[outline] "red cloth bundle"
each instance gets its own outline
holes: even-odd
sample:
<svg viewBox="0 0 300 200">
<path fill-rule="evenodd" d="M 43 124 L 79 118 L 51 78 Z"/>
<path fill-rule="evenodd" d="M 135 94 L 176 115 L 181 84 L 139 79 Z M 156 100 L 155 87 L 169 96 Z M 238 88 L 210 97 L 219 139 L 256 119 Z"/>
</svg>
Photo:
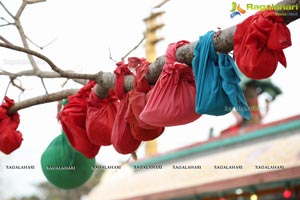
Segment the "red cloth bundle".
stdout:
<svg viewBox="0 0 300 200">
<path fill-rule="evenodd" d="M 275 71 L 279 62 L 286 67 L 286 60 L 283 49 L 291 46 L 291 38 L 289 29 L 284 23 L 282 17 L 276 14 L 274 10 L 259 11 L 254 15 L 247 18 L 245 21 L 238 25 L 234 37 L 234 57 L 237 65 L 243 74 L 252 79 L 264 79 L 270 77 Z"/>
<path fill-rule="evenodd" d="M 119 105 L 118 98 L 114 93 L 112 89 L 107 98 L 101 99 L 92 91 L 88 100 L 87 116 L 86 121 L 86 128 L 88 137 L 91 142 L 97 145 L 104 146 L 111 145 L 111 137 L 112 129 L 116 115 Z"/>
<path fill-rule="evenodd" d="M 88 158 L 94 158 L 97 154 L 101 146 L 91 143 L 87 135 L 86 128 L 87 102 L 91 92 L 91 89 L 97 84 L 93 81 L 89 81 L 89 83 L 82 88 L 80 90 L 77 94 L 68 97 L 68 102 L 60 113 L 59 115 L 59 119 L 61 123 L 63 129 L 69 141 L 73 148 L 80 152 Z"/>
<path fill-rule="evenodd" d="M 128 67 L 134 64 L 135 63 L 126 64 L 123 62 L 118 62 L 117 65 L 117 69 L 113 72 L 116 74 L 116 78 L 114 90 L 120 100 L 120 104 L 116 116 L 112 130 L 112 134 L 111 141 L 116 151 L 122 154 L 127 154 L 132 153 L 138 148 L 141 143 L 141 141 L 135 139 L 132 134 L 130 128 L 128 121 L 125 118 L 128 106 L 128 96 L 129 95 L 125 94 L 124 87 L 124 81 L 125 75 L 133 75 Z M 133 63 L 134 59 L 132 59 Z"/>
<path fill-rule="evenodd" d="M 179 41 L 179 42 L 170 44 L 168 48 L 166 53 L 165 64 L 161 73 L 154 87 L 145 107 L 140 115 L 141 120 L 150 125 L 163 127 L 166 126 L 173 126 L 186 124 L 194 121 L 202 115 L 195 113 L 195 104 L 196 90 L 194 77 L 193 73 L 192 68 L 183 63 L 176 62 L 176 49 L 184 45 L 190 43 L 186 41 Z"/>
<path fill-rule="evenodd" d="M 6 154 L 10 154 L 11 153 L 15 150 L 19 148 L 22 142 L 22 136 L 21 132 L 17 130 L 18 126 L 20 122 L 20 117 L 18 113 L 16 112 L 11 115 L 7 115 L 7 110 L 14 105 L 14 101 L 11 99 L 5 96 L 4 100 L 6 101 L 0 106 L 0 151 L 1 151 Z"/>
<path fill-rule="evenodd" d="M 146 104 L 147 100 L 147 95 L 151 88 L 151 87 L 145 78 L 146 73 L 147 74 L 150 63 L 144 59 L 140 59 L 140 60 L 135 67 L 136 69 L 136 76 L 134 82 L 134 88 L 128 94 L 128 107 L 127 112 L 125 118 L 128 122 L 130 126 L 131 132 L 135 139 L 142 141 L 147 141 L 152 140 L 160 136 L 164 132 L 164 127 L 160 127 L 154 126 L 147 124 L 140 119 L 139 116 Z"/>
</svg>

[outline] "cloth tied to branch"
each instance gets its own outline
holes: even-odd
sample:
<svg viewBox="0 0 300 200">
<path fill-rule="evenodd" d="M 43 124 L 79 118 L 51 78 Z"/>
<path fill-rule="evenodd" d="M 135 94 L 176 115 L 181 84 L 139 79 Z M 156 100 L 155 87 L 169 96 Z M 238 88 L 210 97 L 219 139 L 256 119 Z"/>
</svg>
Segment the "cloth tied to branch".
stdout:
<svg viewBox="0 0 300 200">
<path fill-rule="evenodd" d="M 128 106 L 125 118 L 128 122 L 130 127 L 131 132 L 135 139 L 142 141 L 147 141 L 152 140 L 160 136 L 164 131 L 164 127 L 159 127 L 150 125 L 141 120 L 139 116 L 145 106 L 152 88 L 149 84 L 145 78 L 149 68 L 150 63 L 144 58 L 137 60 L 135 67 L 136 75 L 134 81 L 134 86 L 132 90 L 128 92 Z"/>
<path fill-rule="evenodd" d="M 92 89 L 96 83 L 95 81 L 89 81 L 88 85 L 83 86 L 78 93 L 68 97 L 68 102 L 63 108 L 63 109 L 59 114 L 59 119 L 61 123 L 63 131 L 64 131 L 72 147 L 80 152 L 88 158 L 94 158 L 98 153 L 100 146 L 92 143 L 89 139 L 86 130 L 87 102 L 89 98 Z"/>
<path fill-rule="evenodd" d="M 66 189 L 73 189 L 78 187 L 85 183 L 91 176 L 93 172 L 93 167 L 96 163 L 94 158 L 91 159 L 87 158 L 82 154 L 74 149 L 70 144 L 65 134 L 63 132 L 53 140 L 48 146 L 43 153 L 41 157 L 41 165 L 43 173 L 49 182 L 59 188 Z"/>
<path fill-rule="evenodd" d="M 128 96 L 124 90 L 124 85 L 125 75 L 133 75 L 129 68 L 129 66 L 133 69 L 136 64 L 136 60 L 139 58 L 132 58 L 128 60 L 128 64 L 126 64 L 122 61 L 117 63 L 117 67 L 114 71 L 116 78 L 115 83 L 114 90 L 120 101 L 119 109 L 118 109 L 113 126 L 112 131 L 111 141 L 116 151 L 122 154 L 127 154 L 132 153 L 137 150 L 137 149 L 142 142 L 134 138 L 131 132 L 130 126 L 127 119 L 125 117 L 127 112 L 129 100 Z"/>
<path fill-rule="evenodd" d="M 11 99 L 6 96 L 5 95 L 4 101 L 0 107 L 0 151 L 6 154 L 9 154 L 19 148 L 23 140 L 21 132 L 17 130 L 18 126 L 20 122 L 20 117 L 18 113 L 16 112 L 10 115 L 7 114 L 8 109 L 12 107 L 14 104 L 14 100 Z"/>
<path fill-rule="evenodd" d="M 234 106 L 238 113 L 246 119 L 250 119 L 250 111 L 243 93 L 239 85 L 240 79 L 233 58 L 227 54 L 223 53 L 217 53 L 213 44 L 213 38 L 214 32 L 210 31 L 200 38 L 194 49 L 194 57 L 192 61 L 192 66 L 196 82 L 196 112 L 200 114 L 216 115 L 217 116 L 226 114 L 232 111 Z"/>
<path fill-rule="evenodd" d="M 279 61 L 285 68 L 287 64 L 283 49 L 284 49 L 292 45 L 290 31 L 283 21 L 282 17 L 273 10 L 258 11 L 255 15 L 249 17 L 237 26 L 234 37 L 234 55 L 237 65 L 242 73 L 248 77 L 257 80 L 271 77 L 276 70 Z"/>
<path fill-rule="evenodd" d="M 145 107 L 141 113 L 140 118 L 146 123 L 155 126 L 173 126 L 186 124 L 194 121 L 198 119 L 201 115 L 195 113 L 195 94 L 196 96 L 195 82 L 192 70 L 187 64 L 176 62 L 176 49 L 190 42 L 183 40 L 176 43 L 171 43 L 168 47 L 166 53 L 165 64 L 161 73 L 154 87 L 153 88 Z"/>
<path fill-rule="evenodd" d="M 112 144 L 111 141 L 112 128 L 115 120 L 116 115 L 119 105 L 118 99 L 113 90 L 110 90 L 108 97 L 101 99 L 96 95 L 94 91 L 91 92 L 88 101 L 87 111 L 86 124 L 86 128 L 88 137 L 90 141 L 94 144 L 102 146 L 107 146 Z"/>
</svg>

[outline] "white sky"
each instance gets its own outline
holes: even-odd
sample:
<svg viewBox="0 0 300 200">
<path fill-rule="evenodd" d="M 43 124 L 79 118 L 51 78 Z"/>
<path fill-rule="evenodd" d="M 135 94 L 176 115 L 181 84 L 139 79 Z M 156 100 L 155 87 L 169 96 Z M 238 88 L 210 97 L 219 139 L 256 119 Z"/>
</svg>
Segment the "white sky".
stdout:
<svg viewBox="0 0 300 200">
<path fill-rule="evenodd" d="M 109 58 L 108 48 L 110 48 L 114 59 L 118 60 L 128 52 L 142 38 L 142 34 L 145 29 L 143 19 L 149 15 L 152 7 L 161 1 L 139 0 L 112 0 L 103 2 L 95 0 L 85 1 L 64 0 L 60 1 L 50 0 L 45 3 L 41 3 L 27 7 L 21 19 L 26 33 L 31 39 L 42 46 L 53 40 L 56 41 L 41 52 L 47 56 L 62 68 L 75 70 L 82 73 L 104 71 L 114 71 L 115 65 Z M 56 120 L 56 103 L 55 103 L 25 109 L 20 111 L 21 121 L 19 128 L 23 134 L 24 141 L 19 149 L 8 156 L 0 153 L 0 200 L 13 195 L 30 195 L 34 191 L 34 184 L 45 180 L 40 167 L 40 157 L 43 151 L 54 138 L 60 134 L 60 126 Z M 227 28 L 240 22 L 255 11 L 248 11 L 243 15 L 230 19 L 231 0 L 220 0 L 212 4 L 208 1 L 194 1 L 172 0 L 162 8 L 166 13 L 161 20 L 166 26 L 158 33 L 166 39 L 157 46 L 157 56 L 163 55 L 168 44 L 180 40 L 197 41 L 198 37 L 211 30 L 217 30 L 217 27 Z M 280 64 L 272 78 L 273 82 L 283 90 L 283 94 L 272 104 L 269 115 L 265 118 L 265 122 L 271 121 L 298 114 L 300 110 L 298 104 L 300 97 L 297 92 L 300 81 L 299 76 L 300 69 L 296 60 L 299 55 L 300 42 L 299 20 L 289 25 L 292 36 L 293 46 L 285 50 L 288 66 L 285 70 Z M 216 136 L 220 130 L 233 124 L 236 120 L 229 114 L 221 117 L 203 116 L 195 122 L 187 125 L 167 128 L 163 135 L 159 137 L 159 151 L 163 152 L 206 139 L 210 128 L 214 127 Z M 30 67 L 26 58 L 23 54 L 0 48 L 0 68 L 12 71 L 18 71 Z M 97 158 L 97 163 L 112 164 L 126 160 L 130 156 L 123 156 L 117 153 L 110 147 L 101 148 Z M 19 98 L 23 100 L 43 93 L 43 88 L 38 79 L 30 77 L 22 79 L 23 86 L 28 89 Z M 14 27 L 0 28 L 0 34 L 6 37 L 11 41 L 20 44 L 20 40 Z M 62 80 L 45 81 L 50 92 L 56 91 L 61 89 Z M 6 170 L 5 165 L 35 165 L 35 170 Z M 14 13 L 22 1 L 15 1 L 3 0 L 3 2 Z M 8 82 L 6 78 L 0 76 L 0 98 L 2 98 Z M 143 45 L 130 56 L 145 57 Z M 18 90 L 12 88 L 7 95 L 18 100 Z M 251 0 L 246 3 L 276 3 L 276 1 Z M 49 69 L 45 63 L 38 61 L 42 69 Z M 143 145 L 137 155 L 143 156 Z M 78 87 L 74 84 L 69 84 L 67 88 Z M 0 16 L 5 16 L 4 11 L 0 9 Z"/>
</svg>

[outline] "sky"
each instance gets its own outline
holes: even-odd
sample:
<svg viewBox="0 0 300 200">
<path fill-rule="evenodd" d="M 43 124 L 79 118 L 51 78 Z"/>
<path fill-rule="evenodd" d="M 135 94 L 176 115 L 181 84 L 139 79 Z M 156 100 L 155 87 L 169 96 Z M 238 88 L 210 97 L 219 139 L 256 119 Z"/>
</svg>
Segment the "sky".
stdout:
<svg viewBox="0 0 300 200">
<path fill-rule="evenodd" d="M 61 0 L 62 1 L 50 0 L 46 2 L 28 6 L 22 15 L 21 20 L 27 36 L 36 43 L 42 46 L 52 42 L 49 46 L 40 51 L 31 44 L 32 49 L 39 51 L 54 61 L 59 67 L 85 73 L 95 73 L 99 71 L 112 72 L 116 65 L 109 57 L 109 48 L 113 59 L 118 60 L 122 57 L 139 42 L 145 29 L 144 19 L 149 15 L 154 5 L 162 1 L 138 0 L 116 0 L 104 1 L 91 0 L 87 1 Z M 37 106 L 18 111 L 21 117 L 19 129 L 23 134 L 24 139 L 20 148 L 8 156 L 0 153 L 0 200 L 13 196 L 30 195 L 36 192 L 35 185 L 42 181 L 46 181 L 40 167 L 40 157 L 44 150 L 55 137 L 61 133 L 61 127 L 56 118 L 56 102 Z M 157 56 L 163 55 L 169 43 L 176 42 L 180 40 L 196 41 L 202 35 L 211 30 L 216 31 L 218 27 L 224 29 L 240 22 L 256 12 L 248 10 L 245 14 L 230 19 L 231 1 L 227 0 L 210 1 L 194 1 L 172 0 L 159 9 L 166 12 L 160 20 L 166 25 L 157 33 L 165 39 L 157 45 Z M 282 89 L 283 93 L 271 104 L 270 111 L 264 120 L 264 123 L 295 115 L 300 114 L 298 88 L 300 84 L 299 74 L 300 70 L 296 59 L 300 51 L 299 20 L 289 25 L 293 45 L 284 51 L 287 59 L 287 69 L 279 65 L 271 80 Z M 233 115 L 229 114 L 221 117 L 203 116 L 196 121 L 186 125 L 166 128 L 164 134 L 158 138 L 159 152 L 161 153 L 204 140 L 208 137 L 209 130 L 213 126 L 216 137 L 221 130 L 235 123 Z M 5 49 L 0 49 L 0 68 L 11 71 L 18 71 L 31 68 L 25 54 L 15 52 Z M 43 94 L 44 90 L 39 80 L 33 77 L 24 77 L 21 82 L 26 91 L 22 94 L 15 88 L 10 87 L 7 95 L 17 101 Z M 116 164 L 128 159 L 130 155 L 120 155 L 111 147 L 103 147 L 96 158 L 98 163 L 109 164 Z M 20 39 L 14 27 L 1 27 L 0 33 L 13 43 L 20 44 Z M 46 80 L 46 85 L 50 92 L 60 91 L 64 80 Z M 4 167 L 8 165 L 34 165 L 36 170 L 9 170 Z M 22 1 L 2 0 L 14 14 Z M 268 0 L 240 0 L 241 6 L 245 7 L 247 3 L 267 4 L 277 2 Z M 3 98 L 8 81 L 6 77 L 0 77 L 0 98 Z M 145 57 L 143 44 L 130 56 Z M 37 60 L 41 68 L 47 70 L 51 69 L 43 61 Z M 70 82 L 63 88 L 79 88 L 78 85 Z M 144 156 L 144 144 L 138 150 L 138 157 Z M 0 8 L 0 16 L 8 17 Z M 266 96 L 262 95 L 259 101 L 263 102 Z"/>
</svg>

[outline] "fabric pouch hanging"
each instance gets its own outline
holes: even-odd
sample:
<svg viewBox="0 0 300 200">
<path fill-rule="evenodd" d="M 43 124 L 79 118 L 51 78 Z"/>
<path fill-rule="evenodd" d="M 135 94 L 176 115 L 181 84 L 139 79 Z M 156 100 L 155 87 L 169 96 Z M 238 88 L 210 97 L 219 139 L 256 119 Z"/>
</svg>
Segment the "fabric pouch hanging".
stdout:
<svg viewBox="0 0 300 200">
<path fill-rule="evenodd" d="M 121 154 L 128 154 L 132 153 L 137 150 L 141 143 L 141 141 L 135 139 L 132 134 L 131 131 L 128 121 L 125 118 L 128 106 L 128 101 L 129 103 L 128 96 L 124 90 L 124 85 L 125 75 L 133 75 L 133 74 L 128 67 L 128 65 L 123 62 L 118 62 L 117 64 L 117 68 L 114 72 L 116 76 L 115 85 L 114 90 L 120 101 L 120 103 L 112 129 L 112 134 L 111 138 L 112 144 L 116 151 Z"/>
<path fill-rule="evenodd" d="M 92 175 L 93 171 L 93 167 L 96 163 L 94 158 L 91 159 L 87 158 L 79 152 L 74 149 L 70 144 L 65 134 L 63 133 L 54 139 L 44 151 L 41 157 L 41 165 L 43 173 L 49 182 L 59 188 L 66 189 L 73 189 L 78 187 L 85 183 Z"/>
<path fill-rule="evenodd" d="M 134 86 L 132 90 L 128 92 L 128 107 L 125 118 L 128 122 L 130 126 L 131 132 L 135 139 L 142 141 L 147 141 L 152 140 L 160 136 L 164 131 L 164 127 L 159 127 L 150 125 L 141 120 L 139 116 L 146 104 L 148 98 L 147 95 L 152 88 L 149 84 L 145 78 L 146 73 L 147 74 L 150 63 L 145 59 L 141 58 L 139 61 L 137 66 L 135 66 L 136 71 L 136 75 L 134 81 Z"/>
<path fill-rule="evenodd" d="M 101 99 L 96 95 L 94 91 L 92 91 L 89 97 L 88 101 L 86 121 L 86 128 L 88 137 L 90 141 L 94 144 L 101 146 L 107 146 L 112 144 L 111 139 L 112 129 L 116 115 L 119 105 L 118 99 L 113 90 L 110 90 L 108 97 Z"/>
<path fill-rule="evenodd" d="M 176 43 L 170 44 L 167 49 L 165 61 L 165 64 L 161 73 L 150 95 L 145 107 L 140 115 L 141 120 L 150 125 L 163 127 L 168 126 L 173 126 L 186 124 L 194 121 L 198 119 L 201 115 L 195 113 L 195 94 L 196 96 L 195 82 L 192 70 L 187 64 L 176 62 L 176 49 L 190 42 L 182 40 Z"/>
<path fill-rule="evenodd" d="M 266 10 L 255 13 L 256 14 L 249 17 L 237 26 L 234 37 L 234 58 L 241 72 L 247 77 L 258 80 L 267 78 L 273 75 L 276 70 L 279 61 L 285 68 L 287 64 L 283 49 L 291 46 L 291 37 L 289 29 L 284 23 L 283 19 L 273 10 Z"/>
<path fill-rule="evenodd" d="M 5 95 L 4 101 L 0 107 L 0 151 L 6 154 L 10 154 L 11 153 L 20 147 L 23 139 L 22 136 L 21 132 L 16 129 L 18 128 L 20 121 L 20 117 L 18 113 L 16 112 L 11 115 L 7 114 L 8 109 L 14 105 L 14 101 L 6 96 Z"/>
<path fill-rule="evenodd" d="M 61 123 L 63 131 L 64 131 L 70 143 L 73 147 L 84 155 L 89 158 L 94 158 L 98 153 L 100 146 L 92 143 L 89 139 L 87 135 L 86 128 L 86 123 L 87 103 L 91 90 L 96 84 L 94 81 L 89 81 L 89 83 L 80 89 L 80 91 L 76 94 L 68 97 L 68 103 L 64 106 L 62 111 L 59 114 L 59 119 Z"/>
<path fill-rule="evenodd" d="M 215 32 L 211 31 L 200 37 L 194 49 L 194 57 L 192 61 L 192 65 L 196 82 L 196 112 L 200 114 L 205 114 L 218 116 L 227 114 L 232 111 L 233 107 L 246 119 L 250 119 L 250 111 L 243 93 L 239 85 L 240 79 L 233 58 L 227 54 L 223 53 L 217 53 L 212 41 L 214 33 Z"/>
</svg>

